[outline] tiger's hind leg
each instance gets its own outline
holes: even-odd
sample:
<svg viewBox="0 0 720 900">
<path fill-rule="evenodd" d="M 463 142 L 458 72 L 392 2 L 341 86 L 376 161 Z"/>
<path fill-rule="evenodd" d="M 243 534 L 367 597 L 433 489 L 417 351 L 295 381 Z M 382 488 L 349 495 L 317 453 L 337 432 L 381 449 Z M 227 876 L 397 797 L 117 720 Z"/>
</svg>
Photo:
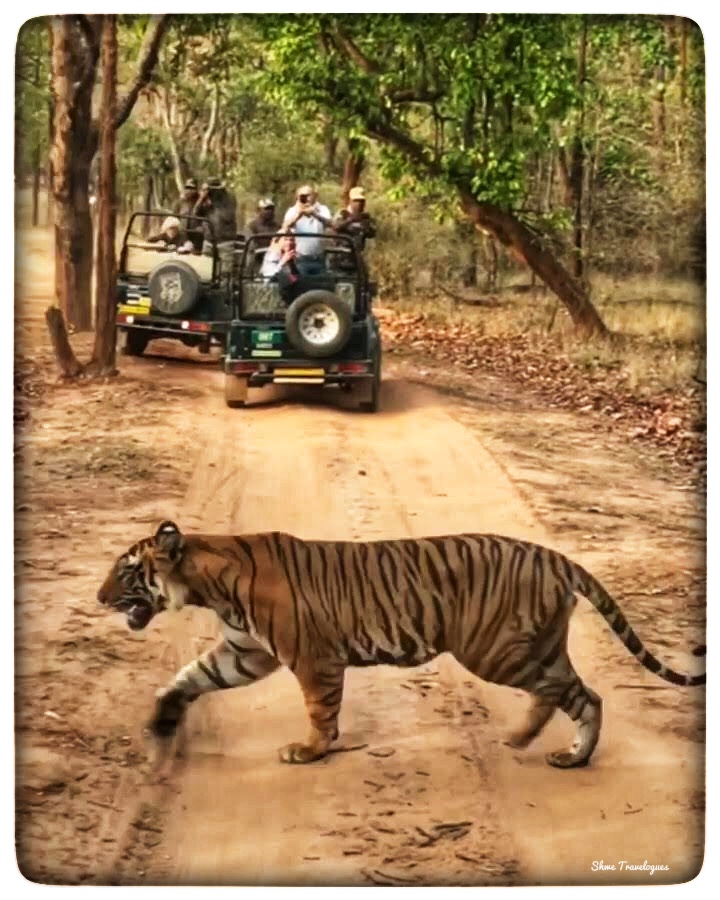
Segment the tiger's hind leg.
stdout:
<svg viewBox="0 0 720 900">
<path fill-rule="evenodd" d="M 316 662 L 299 666 L 294 671 L 302 690 L 311 725 L 310 735 L 305 743 L 295 742 L 280 748 L 279 753 L 281 761 L 288 763 L 308 763 L 321 758 L 326 755 L 332 742 L 338 737 L 338 716 L 342 700 L 344 681 L 344 667 L 336 663 L 320 664 Z"/>
<path fill-rule="evenodd" d="M 602 702 L 600 697 L 583 683 L 575 672 L 567 656 L 563 654 L 550 667 L 542 669 L 534 684 L 522 685 L 534 695 L 526 729 L 514 736 L 514 746 L 524 746 L 539 733 L 558 707 L 576 723 L 576 735 L 569 750 L 556 751 L 547 754 L 546 759 L 550 765 L 561 768 L 581 767 L 587 765 L 599 739 L 602 721 Z"/>
</svg>

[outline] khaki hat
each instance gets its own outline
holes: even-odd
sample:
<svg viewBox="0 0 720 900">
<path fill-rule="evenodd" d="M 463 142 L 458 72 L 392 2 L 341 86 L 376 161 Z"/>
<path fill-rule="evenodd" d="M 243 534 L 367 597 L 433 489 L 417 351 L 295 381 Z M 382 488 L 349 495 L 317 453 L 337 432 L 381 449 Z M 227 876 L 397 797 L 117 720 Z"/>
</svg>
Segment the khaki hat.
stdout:
<svg viewBox="0 0 720 900">
<path fill-rule="evenodd" d="M 349 200 L 366 200 L 365 194 L 363 188 L 358 186 L 351 189 L 349 193 Z"/>
<path fill-rule="evenodd" d="M 166 217 L 162 224 L 161 231 L 165 232 L 170 228 L 175 228 L 180 229 L 181 224 L 179 218 L 172 216 L 168 216 L 170 217 Z"/>
<path fill-rule="evenodd" d="M 258 203 L 258 208 L 263 209 L 274 208 L 276 203 L 270 198 L 262 198 Z"/>
<path fill-rule="evenodd" d="M 314 194 L 314 189 L 309 185 L 304 185 L 299 187 L 297 191 L 297 196 Z"/>
</svg>

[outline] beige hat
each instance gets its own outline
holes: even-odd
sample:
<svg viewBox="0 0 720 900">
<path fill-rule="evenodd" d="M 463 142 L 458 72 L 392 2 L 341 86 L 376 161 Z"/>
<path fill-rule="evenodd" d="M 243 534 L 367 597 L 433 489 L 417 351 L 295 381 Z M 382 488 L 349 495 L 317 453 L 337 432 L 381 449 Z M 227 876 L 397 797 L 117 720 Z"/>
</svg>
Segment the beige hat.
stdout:
<svg viewBox="0 0 720 900">
<path fill-rule="evenodd" d="M 161 229 L 164 232 L 171 228 L 175 228 L 180 229 L 181 225 L 180 221 L 177 217 L 169 216 L 163 221 Z"/>
<path fill-rule="evenodd" d="M 297 189 L 297 196 L 314 194 L 314 189 L 309 185 L 304 185 Z"/>
<path fill-rule="evenodd" d="M 349 193 L 349 200 L 366 200 L 365 196 L 364 189 L 358 186 L 351 189 Z"/>
</svg>

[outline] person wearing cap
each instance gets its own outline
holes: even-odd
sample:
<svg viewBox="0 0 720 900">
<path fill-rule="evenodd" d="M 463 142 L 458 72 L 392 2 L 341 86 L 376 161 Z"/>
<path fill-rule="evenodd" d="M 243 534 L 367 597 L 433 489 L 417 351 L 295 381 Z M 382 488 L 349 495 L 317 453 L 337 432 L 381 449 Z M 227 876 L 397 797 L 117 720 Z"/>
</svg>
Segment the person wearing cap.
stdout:
<svg viewBox="0 0 720 900">
<path fill-rule="evenodd" d="M 248 237 L 260 234 L 265 234 L 266 236 L 256 239 L 255 246 L 259 249 L 269 246 L 271 239 L 269 233 L 278 231 L 279 225 L 275 217 L 275 204 L 271 198 L 263 198 L 258 203 L 258 211 L 257 215 L 249 224 L 247 228 Z"/>
<path fill-rule="evenodd" d="M 349 203 L 346 207 L 338 211 L 333 220 L 333 230 L 339 234 L 348 234 L 356 240 L 360 249 L 364 248 L 366 239 L 375 237 L 376 231 L 376 225 L 374 219 L 365 210 L 366 199 L 364 189 L 357 185 L 349 191 Z"/>
<path fill-rule="evenodd" d="M 188 237 L 187 233 L 182 229 L 180 220 L 175 216 L 168 216 L 163 220 L 160 232 L 149 236 L 145 239 L 149 243 L 164 243 L 166 249 L 174 249 L 181 254 L 193 251 L 193 243 Z"/>
<path fill-rule="evenodd" d="M 303 274 L 316 274 L 324 270 L 323 252 L 325 248 L 323 241 L 317 239 L 313 236 L 322 234 L 332 226 L 332 217 L 328 208 L 319 202 L 317 193 L 311 185 L 303 185 L 296 191 L 296 203 L 287 210 L 282 225 L 282 231 L 293 230 L 297 237 L 298 266 Z"/>
<path fill-rule="evenodd" d="M 234 242 L 237 235 L 236 212 L 236 200 L 218 177 L 210 177 L 203 183 L 193 211 L 194 215 L 206 219 L 212 226 L 212 234 L 217 242 Z M 210 233 L 208 229 L 208 238 Z"/>
<path fill-rule="evenodd" d="M 183 192 L 174 210 L 175 215 L 181 219 L 181 224 L 184 228 L 196 251 L 200 252 L 203 241 L 203 233 L 200 223 L 189 221 L 188 217 L 196 216 L 195 208 L 199 198 L 198 181 L 194 178 L 189 176 L 184 185 Z"/>
</svg>

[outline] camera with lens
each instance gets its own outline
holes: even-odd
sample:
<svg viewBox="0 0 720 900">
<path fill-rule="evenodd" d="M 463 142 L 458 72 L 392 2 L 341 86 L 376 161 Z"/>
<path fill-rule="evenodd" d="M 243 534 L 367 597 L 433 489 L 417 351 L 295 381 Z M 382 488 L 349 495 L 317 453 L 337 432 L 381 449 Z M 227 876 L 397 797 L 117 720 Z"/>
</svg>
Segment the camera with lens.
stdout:
<svg viewBox="0 0 720 900">
<path fill-rule="evenodd" d="M 309 202 L 309 195 L 305 194 L 301 194 L 300 196 L 299 194 L 299 202 L 303 204 L 308 204 Z"/>
</svg>

